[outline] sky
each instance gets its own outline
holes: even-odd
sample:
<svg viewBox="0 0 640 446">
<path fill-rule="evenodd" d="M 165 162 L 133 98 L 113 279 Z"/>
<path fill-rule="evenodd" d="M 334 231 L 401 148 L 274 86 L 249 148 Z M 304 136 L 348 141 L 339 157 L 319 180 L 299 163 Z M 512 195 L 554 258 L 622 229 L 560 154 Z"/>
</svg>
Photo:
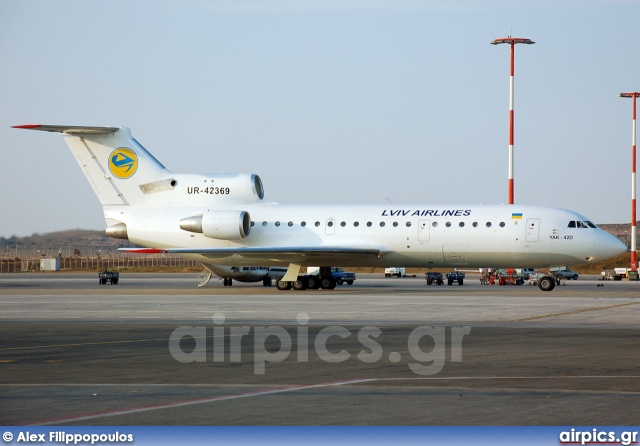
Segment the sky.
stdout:
<svg viewBox="0 0 640 446">
<path fill-rule="evenodd" d="M 640 0 L 600 0 L 396 0 L 209 0 L 42 1 L 4 0 L 0 4 L 0 166 L 0 236 L 25 235 L 77 228 L 105 229 L 101 206 L 59 134 L 11 129 L 12 124 L 128 126 L 135 138 L 170 170 L 179 173 L 257 173 L 263 179 L 266 200 L 287 204 L 498 204 L 508 201 L 509 46 L 488 44 L 495 38 L 511 36 L 533 39 L 535 45 L 517 45 L 515 53 L 515 203 L 569 208 L 600 224 L 630 222 L 632 101 L 617 97 L 619 92 L 640 91 Z"/>
</svg>

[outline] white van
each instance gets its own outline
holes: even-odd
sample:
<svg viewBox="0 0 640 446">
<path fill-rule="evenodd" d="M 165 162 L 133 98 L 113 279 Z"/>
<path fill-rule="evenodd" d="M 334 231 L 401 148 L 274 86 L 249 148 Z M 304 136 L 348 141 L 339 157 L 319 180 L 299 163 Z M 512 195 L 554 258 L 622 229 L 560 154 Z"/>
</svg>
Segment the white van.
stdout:
<svg viewBox="0 0 640 446">
<path fill-rule="evenodd" d="M 392 267 L 390 268 L 385 268 L 385 278 L 394 277 L 402 277 L 406 276 L 406 268 Z"/>
</svg>

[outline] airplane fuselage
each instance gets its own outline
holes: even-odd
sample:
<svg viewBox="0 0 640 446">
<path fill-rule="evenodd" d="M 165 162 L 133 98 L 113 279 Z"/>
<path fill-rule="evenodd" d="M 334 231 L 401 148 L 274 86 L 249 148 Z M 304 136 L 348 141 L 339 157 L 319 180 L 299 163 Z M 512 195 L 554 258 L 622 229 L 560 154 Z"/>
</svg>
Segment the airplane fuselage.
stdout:
<svg viewBox="0 0 640 446">
<path fill-rule="evenodd" d="M 386 267 L 400 265 L 408 267 L 545 267 L 578 264 L 607 258 L 620 252 L 620 243 L 600 228 L 587 226 L 587 218 L 569 210 L 531 206 L 509 205 L 385 205 L 348 205 L 300 206 L 264 203 L 260 204 L 230 205 L 225 208 L 247 211 L 251 218 L 251 229 L 248 236 L 240 240 L 216 240 L 199 233 L 193 233 L 179 229 L 181 219 L 207 211 L 201 207 L 155 207 L 113 206 L 105 209 L 105 217 L 126 223 L 129 240 L 140 245 L 157 248 L 183 248 L 270 247 L 341 246 L 379 249 L 378 256 L 357 256 L 340 259 L 340 266 Z M 266 258 L 261 255 L 184 254 L 194 258 L 223 265 L 268 266 L 282 265 L 292 261 L 284 255 L 277 258 Z M 333 256 L 312 256 L 300 262 L 304 266 L 335 263 Z M 577 227 L 576 221 L 586 222 Z"/>
</svg>

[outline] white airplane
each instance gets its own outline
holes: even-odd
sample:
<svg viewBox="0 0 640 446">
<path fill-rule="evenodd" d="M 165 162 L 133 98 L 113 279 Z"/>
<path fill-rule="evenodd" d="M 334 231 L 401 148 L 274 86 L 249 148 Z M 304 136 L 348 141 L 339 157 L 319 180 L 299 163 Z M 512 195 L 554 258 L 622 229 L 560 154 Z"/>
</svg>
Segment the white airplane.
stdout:
<svg viewBox="0 0 640 446">
<path fill-rule="evenodd" d="M 625 252 L 627 247 L 618 239 L 597 227 L 585 217 L 573 211 L 547 207 L 512 205 L 285 205 L 265 201 L 262 181 L 256 174 L 175 174 L 168 170 L 132 137 L 129 128 L 43 125 L 14 126 L 18 128 L 61 133 L 103 206 L 107 234 L 146 247 L 134 250 L 143 253 L 174 253 L 210 264 L 241 267 L 270 266 L 286 267 L 288 272 L 275 283 L 279 289 L 334 288 L 336 284 L 330 273 L 330 266 L 359 267 L 390 267 L 400 264 L 406 267 L 544 267 L 563 266 L 603 260 Z M 301 266 L 323 265 L 316 280 L 299 274 Z M 539 289 L 550 291 L 556 284 L 550 275 L 538 280 Z"/>
</svg>

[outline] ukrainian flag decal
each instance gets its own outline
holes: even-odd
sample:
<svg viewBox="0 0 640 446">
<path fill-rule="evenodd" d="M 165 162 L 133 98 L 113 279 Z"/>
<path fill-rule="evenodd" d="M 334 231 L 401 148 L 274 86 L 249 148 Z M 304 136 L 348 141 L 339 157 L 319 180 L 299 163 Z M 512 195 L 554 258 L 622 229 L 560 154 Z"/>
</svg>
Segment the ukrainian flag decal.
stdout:
<svg viewBox="0 0 640 446">
<path fill-rule="evenodd" d="M 522 213 L 512 213 L 512 219 L 522 219 Z"/>
<path fill-rule="evenodd" d="M 113 151 L 109 156 L 109 169 L 114 176 L 120 179 L 127 179 L 134 175 L 137 170 L 138 164 L 138 159 L 136 154 L 130 148 L 121 147 Z"/>
</svg>

